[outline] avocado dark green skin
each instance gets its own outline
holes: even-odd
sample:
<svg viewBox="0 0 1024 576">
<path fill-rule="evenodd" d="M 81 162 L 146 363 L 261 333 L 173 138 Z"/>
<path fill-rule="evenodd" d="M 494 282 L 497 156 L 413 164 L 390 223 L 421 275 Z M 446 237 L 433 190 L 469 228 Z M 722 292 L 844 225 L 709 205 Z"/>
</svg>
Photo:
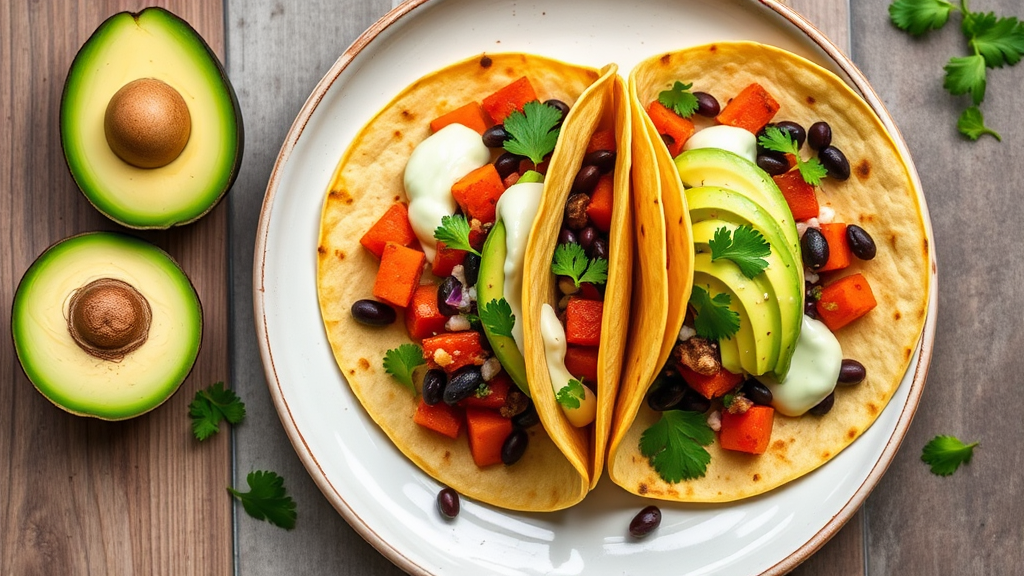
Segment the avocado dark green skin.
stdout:
<svg viewBox="0 0 1024 576">
<path fill-rule="evenodd" d="M 237 177 L 244 153 L 244 131 L 242 115 L 237 96 L 220 60 L 201 36 L 185 21 L 169 11 L 159 7 L 150 7 L 138 12 L 120 12 L 106 19 L 82 46 L 73 61 L 62 92 L 60 112 L 61 145 L 67 165 L 72 177 L 89 202 L 99 211 L 112 220 L 125 227 L 137 229 L 162 229 L 189 224 L 204 216 L 216 206 L 232 186 Z M 190 210 L 170 217 L 151 216 L 128 213 L 104 196 L 104 187 L 83 168 L 82 151 L 68 137 L 78 119 L 76 115 L 76 102 L 79 98 L 89 99 L 91 95 L 78 92 L 82 81 L 92 73 L 91 60 L 113 30 L 131 22 L 141 26 L 143 22 L 164 27 L 184 44 L 219 82 L 226 116 L 230 116 L 229 141 L 221 144 L 232 149 L 216 174 L 208 178 L 211 192 L 204 193 L 204 199 Z M 89 147 L 101 145 L 93 142 Z"/>
<path fill-rule="evenodd" d="M 504 265 L 506 253 L 506 230 L 503 222 L 498 220 L 488 235 L 481 252 L 481 259 L 477 287 L 477 298 L 478 306 L 482 306 L 491 301 L 502 299 L 504 294 Z M 502 366 L 523 393 L 530 397 L 524 357 L 511 337 L 494 333 L 484 324 L 484 332 L 495 354 Z M 515 322 L 522 322 L 521 318 L 516 318 Z"/>
</svg>

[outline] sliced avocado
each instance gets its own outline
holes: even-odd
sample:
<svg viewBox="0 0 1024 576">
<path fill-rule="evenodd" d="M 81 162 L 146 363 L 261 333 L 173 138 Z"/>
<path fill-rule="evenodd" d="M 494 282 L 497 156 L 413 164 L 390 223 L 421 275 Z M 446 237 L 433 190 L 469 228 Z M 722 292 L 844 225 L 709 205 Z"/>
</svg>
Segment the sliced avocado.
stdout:
<svg viewBox="0 0 1024 576">
<path fill-rule="evenodd" d="M 724 221 L 733 224 L 727 227 L 731 230 L 738 225 L 749 225 L 760 232 L 771 246 L 772 253 L 765 273 L 777 299 L 782 320 L 782 329 L 779 360 L 773 372 L 781 378 L 787 373 L 802 326 L 804 285 L 802 263 L 795 260 L 799 255 L 785 249 L 786 244 L 777 223 L 769 217 L 765 210 L 746 197 L 728 190 L 716 187 L 701 187 L 685 190 L 691 219 L 695 224 L 695 242 L 704 242 L 713 237 L 714 229 L 709 237 L 705 232 L 702 239 L 697 238 L 696 223 L 711 220 Z"/>
<path fill-rule="evenodd" d="M 190 281 L 170 256 L 152 244 L 120 233 L 96 232 L 72 237 L 49 248 L 28 268 L 15 293 L 12 315 L 12 331 L 15 350 L 27 377 L 48 400 L 68 412 L 108 420 L 121 420 L 140 415 L 160 405 L 178 389 L 195 363 L 202 337 L 202 312 L 200 302 Z"/>
<path fill-rule="evenodd" d="M 208 213 L 232 185 L 239 169 L 243 150 L 242 121 L 237 98 L 220 62 L 201 37 L 184 21 L 162 8 L 147 8 L 138 14 L 123 12 L 106 19 L 80 49 L 69 70 L 62 95 L 60 121 L 62 145 L 69 170 L 85 196 L 101 212 L 118 223 L 133 228 L 166 228 L 191 222 Z"/>
<path fill-rule="evenodd" d="M 495 224 L 488 235 L 482 250 L 477 287 L 477 297 L 478 307 L 486 304 L 492 300 L 504 299 L 504 285 L 505 277 L 504 266 L 506 254 L 506 230 L 503 222 L 499 220 Z M 484 332 L 495 354 L 502 366 L 523 393 L 530 396 L 524 358 L 513 337 L 494 333 L 484 324 Z M 522 318 L 516 318 L 515 322 L 522 322 Z"/>
<path fill-rule="evenodd" d="M 694 286 L 699 286 L 707 290 L 712 299 L 719 294 L 727 294 L 730 298 L 729 309 L 740 315 L 740 326 L 737 332 L 730 338 L 719 340 L 720 349 L 731 348 L 723 357 L 723 366 L 731 372 L 739 374 L 745 371 L 750 372 L 752 367 L 756 369 L 757 351 L 753 329 L 750 322 L 745 321 L 745 311 L 741 303 L 732 293 L 726 285 L 715 277 L 699 270 L 694 271 Z M 726 364 L 728 358 L 734 358 L 737 360 L 729 360 Z"/>
<path fill-rule="evenodd" d="M 771 288 L 767 280 L 760 275 L 752 279 L 747 279 L 733 262 L 722 259 L 712 261 L 710 253 L 697 251 L 694 260 L 695 283 L 699 275 L 713 278 L 724 284 L 740 316 L 740 325 L 750 327 L 753 340 L 752 346 L 754 357 L 742 352 L 744 344 L 741 338 L 741 362 L 745 371 L 754 375 L 760 375 L 772 370 L 778 362 L 781 340 L 778 336 L 781 332 L 781 319 L 779 309 L 770 296 Z"/>
</svg>

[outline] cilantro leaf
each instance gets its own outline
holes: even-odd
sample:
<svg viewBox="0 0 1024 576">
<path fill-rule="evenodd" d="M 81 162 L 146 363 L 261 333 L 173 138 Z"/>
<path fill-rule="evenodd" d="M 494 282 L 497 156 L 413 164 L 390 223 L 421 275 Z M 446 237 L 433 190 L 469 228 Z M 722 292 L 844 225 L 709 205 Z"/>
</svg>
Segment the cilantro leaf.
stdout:
<svg viewBox="0 0 1024 576">
<path fill-rule="evenodd" d="M 891 21 L 899 28 L 906 31 L 915 36 L 919 36 L 930 30 L 939 29 L 946 23 L 952 10 L 958 9 L 954 5 L 944 0 L 895 0 L 888 8 Z"/>
<path fill-rule="evenodd" d="M 984 97 L 986 86 L 986 70 L 984 57 L 976 54 L 972 56 L 951 58 L 944 68 L 946 73 L 943 86 L 953 95 L 970 94 L 974 105 L 979 105 Z"/>
<path fill-rule="evenodd" d="M 923 449 L 921 459 L 931 466 L 931 472 L 937 475 L 944 476 L 950 475 L 957 470 L 960 465 L 969 463 L 973 455 L 973 451 L 980 443 L 965 444 L 954 436 L 938 435 L 927 443 Z"/>
<path fill-rule="evenodd" d="M 265 520 L 279 527 L 290 530 L 295 527 L 297 514 L 295 510 L 296 505 L 292 498 L 288 496 L 284 487 L 282 478 L 272 471 L 253 471 L 248 474 L 246 479 L 250 489 L 249 492 L 242 492 L 231 487 L 226 488 L 233 496 L 241 501 L 244 509 L 250 516 L 259 520 Z"/>
<path fill-rule="evenodd" d="M 985 126 L 983 114 L 978 107 L 973 106 L 966 109 L 960 116 L 957 123 L 958 131 L 972 140 L 976 140 L 986 134 L 990 135 L 1000 142 L 1002 137 L 995 131 Z"/>
<path fill-rule="evenodd" d="M 975 13 L 967 12 L 964 17 L 962 24 L 962 30 L 976 54 L 980 54 L 985 59 L 985 65 L 990 68 L 1002 67 L 1006 64 L 1013 65 L 1020 61 L 1024 52 L 1024 26 L 1014 17 L 997 17 L 992 13 Z"/>
<path fill-rule="evenodd" d="M 592 259 L 587 257 L 583 248 L 578 243 L 561 243 L 556 248 L 553 256 L 552 269 L 553 274 L 570 277 L 574 282 L 575 286 L 579 287 L 582 282 L 601 284 L 607 282 L 608 261 L 600 258 Z"/>
<path fill-rule="evenodd" d="M 689 91 L 693 83 L 685 84 L 677 80 L 671 89 L 659 92 L 658 102 L 672 110 L 677 114 L 685 118 L 689 118 L 698 108 L 698 102 L 696 97 Z"/>
<path fill-rule="evenodd" d="M 567 384 L 560 389 L 556 394 L 556 400 L 561 406 L 572 409 L 577 409 L 581 407 L 581 402 L 585 397 L 585 391 L 582 382 L 574 378 L 570 378 Z"/>
<path fill-rule="evenodd" d="M 189 407 L 189 415 L 192 420 L 192 427 L 195 437 L 201 441 L 206 439 L 219 431 L 219 424 L 221 420 L 226 420 L 231 424 L 239 424 L 245 417 L 246 413 L 245 406 L 233 390 L 224 388 L 224 382 L 218 382 L 205 389 L 197 390 L 194 398 Z"/>
<path fill-rule="evenodd" d="M 795 157 L 798 169 L 804 181 L 813 186 L 818 186 L 822 178 L 826 176 L 827 171 L 818 158 L 813 157 L 808 160 L 802 159 L 799 150 L 799 145 L 793 138 L 790 133 L 774 126 L 769 126 L 759 140 L 759 144 L 766 149 L 785 154 L 791 154 Z"/>
<path fill-rule="evenodd" d="M 536 165 L 540 164 L 546 155 L 553 151 L 559 135 L 559 122 L 561 118 L 561 111 L 538 101 L 532 101 L 525 104 L 522 112 L 517 110 L 511 113 L 504 121 L 504 127 L 510 138 L 504 142 L 504 149 L 513 154 L 527 157 Z"/>
<path fill-rule="evenodd" d="M 703 477 L 711 458 L 705 447 L 714 441 L 714 433 L 708 425 L 704 415 L 697 412 L 670 410 L 664 412 L 658 421 L 642 433 L 639 444 L 642 455 L 648 458 L 651 465 L 663 480 L 672 483 Z"/>
<path fill-rule="evenodd" d="M 449 248 L 468 251 L 480 257 L 479 252 L 471 246 L 469 238 L 471 227 L 465 216 L 456 214 L 457 215 L 443 216 L 441 220 L 441 226 L 437 227 L 434 232 L 434 237 L 445 244 Z"/>
<path fill-rule="evenodd" d="M 512 330 L 515 323 L 515 317 L 508 302 L 503 298 L 499 299 L 493 299 L 478 308 L 480 322 L 493 334 L 512 338 Z"/>
<path fill-rule="evenodd" d="M 415 393 L 415 386 L 411 378 L 416 367 L 425 364 L 422 348 L 418 345 L 406 342 L 397 348 L 386 351 L 383 363 L 384 370 L 405 386 Z"/>
<path fill-rule="evenodd" d="M 729 338 L 739 330 L 740 320 L 737 312 L 729 308 L 731 297 L 725 293 L 717 294 L 712 298 L 707 290 L 699 286 L 694 286 L 689 302 L 697 311 L 694 321 L 694 328 L 699 336 L 714 340 Z"/>
<path fill-rule="evenodd" d="M 743 225 L 735 229 L 734 233 L 724 226 L 717 229 L 713 238 L 709 243 L 712 255 L 712 261 L 722 258 L 730 260 L 736 264 L 745 277 L 752 279 L 764 271 L 769 264 L 764 258 L 771 254 L 770 244 L 766 241 L 762 234 L 748 225 Z"/>
</svg>

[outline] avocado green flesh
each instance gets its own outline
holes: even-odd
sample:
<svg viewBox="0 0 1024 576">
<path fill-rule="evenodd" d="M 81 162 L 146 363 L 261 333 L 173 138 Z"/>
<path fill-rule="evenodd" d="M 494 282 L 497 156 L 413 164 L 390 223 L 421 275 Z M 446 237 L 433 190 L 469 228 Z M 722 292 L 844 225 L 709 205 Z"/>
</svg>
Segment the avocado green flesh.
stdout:
<svg viewBox="0 0 1024 576">
<path fill-rule="evenodd" d="M 498 220 L 489 233 L 482 250 L 477 286 L 477 296 L 478 308 L 493 300 L 501 300 L 504 296 L 504 283 L 505 277 L 504 266 L 506 254 L 506 230 L 503 222 Z M 483 329 L 492 349 L 502 366 L 522 392 L 530 396 L 525 364 L 525 360 L 514 339 L 508 336 L 496 334 L 484 324 Z M 516 318 L 515 322 L 521 322 L 522 318 Z"/>
<path fill-rule="evenodd" d="M 202 336 L 202 312 L 198 298 L 189 280 L 173 260 L 159 248 L 136 238 L 116 233 L 98 232 L 72 237 L 51 247 L 32 264 L 20 282 L 14 300 L 12 316 L 12 331 L 15 350 L 27 377 L 42 394 L 56 405 L 72 413 L 109 420 L 127 419 L 151 410 L 171 396 L 189 374 L 197 356 Z M 68 330 L 64 307 L 75 290 L 98 278 L 113 278 L 129 283 L 144 295 L 152 310 L 152 323 L 145 343 L 116 362 L 100 359 L 88 354 L 75 343 Z"/>
<path fill-rule="evenodd" d="M 712 238 L 718 227 L 724 226 L 731 231 L 740 225 L 748 225 L 761 233 L 771 246 L 772 253 L 766 260 L 770 263 L 764 272 L 780 310 L 782 325 L 779 361 L 772 371 L 777 375 L 784 376 L 788 371 L 801 329 L 803 312 L 803 267 L 794 263 L 794 254 L 788 250 L 777 225 L 764 211 L 746 197 L 721 188 L 701 187 L 686 190 L 686 195 L 691 217 L 694 223 L 694 242 L 706 244 Z M 719 224 L 705 224 L 713 221 Z"/>
<path fill-rule="evenodd" d="M 82 192 L 97 209 L 116 222 L 132 228 L 165 228 L 194 221 L 209 211 L 229 189 L 237 174 L 243 150 L 242 122 L 237 99 L 219 61 L 199 35 L 185 22 L 161 8 L 148 8 L 136 15 L 124 12 L 107 19 L 80 49 L 69 71 L 61 101 L 60 127 L 63 148 L 68 167 Z M 104 113 L 112 95 L 127 83 L 140 78 L 156 78 L 175 88 L 185 100 L 191 116 L 191 134 L 184 150 L 174 161 L 160 168 L 142 169 L 123 162 L 110 148 L 104 135 Z"/>
<path fill-rule="evenodd" d="M 730 369 L 723 359 L 723 365 L 727 370 L 738 374 L 744 372 L 755 373 L 757 364 L 757 349 L 753 329 L 750 322 L 741 321 L 744 313 L 742 305 L 725 284 L 716 277 L 696 269 L 694 273 L 694 286 L 698 286 L 707 290 L 711 299 L 718 294 L 726 294 L 730 296 L 729 308 L 741 316 L 740 326 L 737 332 L 728 339 L 719 339 L 720 349 L 724 346 L 732 346 L 735 350 L 727 353 L 728 357 L 738 358 L 739 367 L 734 370 Z"/>
</svg>

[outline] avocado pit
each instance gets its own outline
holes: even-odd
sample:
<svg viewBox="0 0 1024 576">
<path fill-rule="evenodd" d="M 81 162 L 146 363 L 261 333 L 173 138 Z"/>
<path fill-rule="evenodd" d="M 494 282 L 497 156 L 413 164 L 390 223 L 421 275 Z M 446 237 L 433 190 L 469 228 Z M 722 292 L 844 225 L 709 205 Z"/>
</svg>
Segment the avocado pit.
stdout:
<svg viewBox="0 0 1024 576">
<path fill-rule="evenodd" d="M 75 291 L 70 298 L 67 323 L 69 332 L 77 345 L 92 356 L 109 361 L 119 361 L 126 355 L 141 346 L 147 339 L 152 319 L 152 311 L 146 298 L 132 286 L 120 280 L 109 278 L 102 278 L 88 283 Z"/>
<path fill-rule="evenodd" d="M 104 118 L 104 131 L 107 142 L 113 152 L 124 161 L 140 168 L 159 168 L 167 165 L 179 156 L 187 143 L 191 132 L 191 120 L 188 107 L 180 93 L 165 82 L 154 78 L 140 78 L 121 87 L 108 102 Z"/>
</svg>

